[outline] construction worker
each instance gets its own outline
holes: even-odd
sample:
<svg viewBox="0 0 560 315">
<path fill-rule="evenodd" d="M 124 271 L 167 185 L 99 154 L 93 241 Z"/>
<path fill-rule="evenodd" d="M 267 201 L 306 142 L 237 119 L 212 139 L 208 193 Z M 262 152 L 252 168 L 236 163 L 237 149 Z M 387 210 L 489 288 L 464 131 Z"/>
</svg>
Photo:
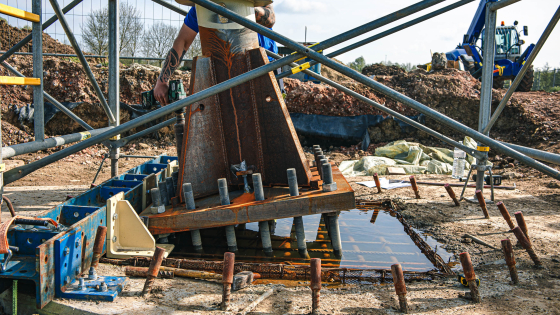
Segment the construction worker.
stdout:
<svg viewBox="0 0 560 315">
<path fill-rule="evenodd" d="M 184 55 L 191 45 L 199 31 L 196 10 L 193 6 L 184 20 L 184 23 L 167 56 L 154 90 L 154 97 L 163 105 L 169 104 L 168 97 L 168 83 L 171 76 L 178 67 Z M 271 29 L 275 22 L 275 15 L 272 4 L 262 7 L 255 7 L 255 12 L 256 22 Z M 278 53 L 278 49 L 276 43 L 272 40 L 258 33 L 259 45 L 264 48 L 273 52 Z M 283 92 L 283 82 L 280 87 Z M 280 68 L 276 73 L 280 73 Z"/>
</svg>

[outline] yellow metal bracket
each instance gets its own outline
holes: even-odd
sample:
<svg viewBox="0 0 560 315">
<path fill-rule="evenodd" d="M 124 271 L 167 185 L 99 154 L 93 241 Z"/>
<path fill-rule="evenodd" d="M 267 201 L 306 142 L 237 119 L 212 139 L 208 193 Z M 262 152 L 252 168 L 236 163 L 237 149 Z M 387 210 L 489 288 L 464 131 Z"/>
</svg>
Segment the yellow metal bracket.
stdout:
<svg viewBox="0 0 560 315">
<path fill-rule="evenodd" d="M 485 152 L 489 152 L 490 151 L 490 147 L 478 146 L 477 147 L 477 151 Z"/>
<path fill-rule="evenodd" d="M 42 81 L 38 78 L 32 78 L 16 77 L 4 76 L 0 76 L 0 85 L 40 85 Z"/>
<path fill-rule="evenodd" d="M 81 141 L 91 138 L 91 133 L 87 131 L 83 132 L 80 132 L 81 136 L 82 134 L 81 138 Z"/>
<path fill-rule="evenodd" d="M 309 68 L 311 67 L 310 62 L 308 62 L 296 67 L 292 68 L 291 70 L 292 74 L 296 74 L 300 72 Z"/>
<path fill-rule="evenodd" d="M 12 16 L 13 17 L 19 18 L 32 22 L 40 22 L 40 16 L 36 14 L 32 13 L 3 4 L 0 4 L 0 13 Z"/>
<path fill-rule="evenodd" d="M 120 134 L 115 136 L 110 138 L 109 140 L 114 141 L 120 140 Z"/>
<path fill-rule="evenodd" d="M 5 163 L 0 163 L 0 172 L 4 172 L 5 170 Z"/>
</svg>

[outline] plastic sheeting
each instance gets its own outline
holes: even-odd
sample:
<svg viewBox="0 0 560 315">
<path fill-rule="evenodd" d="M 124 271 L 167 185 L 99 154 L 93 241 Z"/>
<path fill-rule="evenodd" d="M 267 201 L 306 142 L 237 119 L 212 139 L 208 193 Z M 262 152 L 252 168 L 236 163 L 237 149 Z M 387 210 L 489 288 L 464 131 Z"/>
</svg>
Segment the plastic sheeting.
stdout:
<svg viewBox="0 0 560 315">
<path fill-rule="evenodd" d="M 361 141 L 363 150 L 366 150 L 370 143 L 368 128 L 379 124 L 386 119 L 395 119 L 403 132 L 408 133 L 413 132 L 415 128 L 401 121 L 390 116 L 386 118 L 380 115 L 368 115 L 350 116 L 346 117 L 342 116 L 331 116 L 296 113 L 291 113 L 290 116 L 297 133 L 306 136 L 314 136 L 339 139 Z M 425 115 L 421 115 L 408 117 L 420 123 L 425 123 Z"/>
<path fill-rule="evenodd" d="M 425 173 L 442 174 L 450 175 L 452 173 L 453 155 L 453 151 L 446 148 L 429 147 L 416 143 L 410 143 L 403 140 L 399 140 L 388 144 L 385 146 L 377 148 L 374 156 L 366 156 L 358 160 L 348 161 L 344 161 L 338 166 L 344 176 L 370 176 L 377 172 L 380 175 L 386 175 L 387 171 L 387 167 L 399 167 L 404 169 L 407 174 L 421 174 Z M 463 144 L 470 147 L 476 147 L 476 142 L 469 137 L 465 137 Z M 470 169 L 470 165 L 475 159 L 471 156 L 467 155 L 466 170 Z"/>
<path fill-rule="evenodd" d="M 28 104 L 18 108 L 15 104 L 10 108 L 17 116 L 20 124 L 28 123 L 32 123 L 34 120 L 34 104 Z M 61 111 L 52 104 L 53 103 L 48 102 L 44 102 L 44 122 L 45 124 L 53 118 L 56 113 Z M 71 110 L 75 108 L 84 102 L 73 103 L 69 102 L 61 102 L 62 105 L 68 109 Z"/>
</svg>

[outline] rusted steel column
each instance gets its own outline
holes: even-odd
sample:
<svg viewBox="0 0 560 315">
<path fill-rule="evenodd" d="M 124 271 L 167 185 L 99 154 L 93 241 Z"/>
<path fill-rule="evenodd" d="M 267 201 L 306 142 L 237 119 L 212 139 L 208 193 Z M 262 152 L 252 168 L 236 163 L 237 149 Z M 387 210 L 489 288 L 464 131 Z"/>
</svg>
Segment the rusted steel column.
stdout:
<svg viewBox="0 0 560 315">
<path fill-rule="evenodd" d="M 408 313 L 408 304 L 406 296 L 407 292 L 403 273 L 402 268 L 400 264 L 392 264 L 391 269 L 395 290 L 399 300 L 399 308 L 402 313 Z"/>
<path fill-rule="evenodd" d="M 486 219 L 488 219 L 490 218 L 487 207 L 486 202 L 483 195 L 481 190 L 476 190 L 475 193 L 477 198 L 479 202 L 479 204 L 482 209 L 484 215 Z"/>
<path fill-rule="evenodd" d="M 450 197 L 453 201 L 456 206 L 460 206 L 460 204 L 451 186 L 447 183 L 444 186 L 446 190 Z"/>
<path fill-rule="evenodd" d="M 517 227 L 516 227 L 512 230 L 514 234 L 517 238 L 519 242 L 522 246 L 527 252 L 534 263 L 537 267 L 542 267 L 542 264 L 539 258 L 534 251 L 532 247 L 532 245 L 528 240 L 523 232 L 519 226 Z"/>
<path fill-rule="evenodd" d="M 311 284 L 310 284 L 312 292 L 312 314 L 318 314 L 318 310 L 320 306 L 319 304 L 320 300 L 321 280 L 321 259 L 317 258 L 313 258 L 310 262 L 311 280 Z"/>
<path fill-rule="evenodd" d="M 518 284 L 519 282 L 518 274 L 516 268 L 516 263 L 515 259 L 511 242 L 509 239 L 505 239 L 501 241 L 501 242 L 504 253 L 506 263 L 508 266 L 513 284 Z"/>
<path fill-rule="evenodd" d="M 143 296 L 150 292 L 154 282 L 157 277 L 162 261 L 164 257 L 165 252 L 164 248 L 156 247 L 152 259 L 151 259 L 149 268 L 147 273 L 147 277 L 141 296 Z"/>
<path fill-rule="evenodd" d="M 529 236 L 528 235 L 528 229 L 525 221 L 522 212 L 519 211 L 514 213 L 518 226 L 520 227 L 524 234 L 530 245 L 531 243 L 531 241 Z"/>
<path fill-rule="evenodd" d="M 378 173 L 374 173 L 373 176 L 374 181 L 376 185 L 378 192 L 378 193 L 382 193 L 381 186 L 379 178 Z"/>
<path fill-rule="evenodd" d="M 466 252 L 460 254 L 460 259 L 464 274 L 469 286 L 471 293 L 471 298 L 474 303 L 480 303 L 481 299 L 476 282 L 476 277 L 469 254 Z"/>
<path fill-rule="evenodd" d="M 410 180 L 411 186 L 415 194 L 417 200 L 421 198 L 419 192 L 418 186 L 417 185 L 416 180 L 414 176 L 410 176 L 409 178 Z"/>
<path fill-rule="evenodd" d="M 503 202 L 499 202 L 496 204 L 500 212 L 510 228 L 511 229 L 513 229 L 515 226 L 512 221 L 511 217 L 504 203 Z"/>
<path fill-rule="evenodd" d="M 222 306 L 221 304 L 222 310 L 226 311 L 229 307 L 230 302 L 231 298 L 231 288 L 233 281 L 234 270 L 235 258 L 235 254 L 227 251 L 224 255 L 223 269 L 222 280 L 223 285 Z"/>
<path fill-rule="evenodd" d="M 106 237 L 107 227 L 103 226 L 98 226 L 98 227 L 94 244 L 93 250 L 93 254 L 91 263 L 91 267 L 96 268 L 98 267 L 99 261 L 100 258 L 103 252 L 103 248 L 105 241 Z"/>
<path fill-rule="evenodd" d="M 127 266 L 125 270 L 125 274 L 126 276 L 135 277 L 143 277 L 141 278 L 147 277 L 149 268 L 145 267 L 139 267 Z M 161 268 L 158 272 L 157 277 L 166 279 L 170 279 L 174 278 L 174 274 L 173 271 L 161 270 Z"/>
</svg>

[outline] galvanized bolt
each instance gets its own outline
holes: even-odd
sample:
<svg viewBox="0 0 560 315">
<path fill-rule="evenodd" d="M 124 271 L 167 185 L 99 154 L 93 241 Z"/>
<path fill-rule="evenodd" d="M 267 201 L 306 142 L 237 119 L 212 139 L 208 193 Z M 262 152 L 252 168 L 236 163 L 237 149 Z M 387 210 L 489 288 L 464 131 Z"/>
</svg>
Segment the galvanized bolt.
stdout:
<svg viewBox="0 0 560 315">
<path fill-rule="evenodd" d="M 183 185 L 183 193 L 187 210 L 193 210 L 196 208 L 194 198 L 192 187 L 191 183 L 186 183 L 184 184 Z"/>
<path fill-rule="evenodd" d="M 117 241 L 117 237 L 115 236 L 113 236 L 112 241 L 115 242 Z"/>
<path fill-rule="evenodd" d="M 319 162 L 321 162 L 322 171 L 323 181 L 324 184 L 331 184 L 333 183 L 332 168 L 331 164 L 329 163 L 327 159 L 323 159 Z"/>
<path fill-rule="evenodd" d="M 252 174 L 253 185 L 255 196 L 255 200 L 257 201 L 261 201 L 265 200 L 263 187 L 262 183 L 261 174 L 259 173 L 256 173 Z"/>
<path fill-rule="evenodd" d="M 63 253 L 65 256 L 69 255 L 70 251 L 69 247 L 65 247 Z"/>
<path fill-rule="evenodd" d="M 288 184 L 289 186 L 290 196 L 299 196 L 299 191 L 298 187 L 297 176 L 295 168 L 291 168 L 287 170 Z"/>
<path fill-rule="evenodd" d="M 225 178 L 220 178 L 218 180 L 219 196 L 220 194 L 221 205 L 230 205 L 230 202 L 228 188 L 227 179 Z"/>
<path fill-rule="evenodd" d="M 79 278 L 79 283 L 78 290 L 84 290 L 86 289 L 85 282 L 84 278 Z"/>
<path fill-rule="evenodd" d="M 88 280 L 95 280 L 97 279 L 97 275 L 96 271 L 94 267 L 90 267 L 88 276 Z"/>
<path fill-rule="evenodd" d="M 118 218 L 118 214 L 116 213 L 114 214 L 113 215 L 113 220 L 116 220 Z"/>
<path fill-rule="evenodd" d="M 102 282 L 100 288 L 100 292 L 107 292 L 108 290 L 107 284 L 104 282 Z"/>
</svg>

